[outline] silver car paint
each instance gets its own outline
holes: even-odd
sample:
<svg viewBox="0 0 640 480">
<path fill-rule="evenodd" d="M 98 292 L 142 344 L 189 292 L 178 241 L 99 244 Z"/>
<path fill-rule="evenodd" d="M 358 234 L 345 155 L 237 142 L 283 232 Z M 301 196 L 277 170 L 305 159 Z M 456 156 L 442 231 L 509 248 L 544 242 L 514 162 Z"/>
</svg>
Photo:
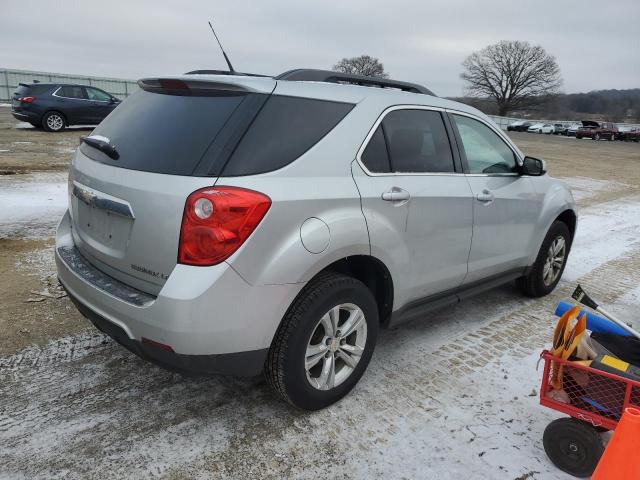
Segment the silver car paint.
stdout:
<svg viewBox="0 0 640 480">
<path fill-rule="evenodd" d="M 576 208 L 567 186 L 548 177 L 509 177 L 453 175 L 369 176 L 356 159 L 378 117 L 391 106 L 421 106 L 465 113 L 486 122 L 512 147 L 521 163 L 523 154 L 484 114 L 468 106 L 431 96 L 357 86 L 278 81 L 273 93 L 356 103 L 355 107 L 334 130 L 294 162 L 277 171 L 254 176 L 225 178 L 180 177 L 115 168 L 94 162 L 77 151 L 70 174 L 70 183 L 130 204 L 136 219 L 120 228 L 128 231 L 125 242 L 83 228 L 77 198 L 71 196 L 70 210 L 58 228 L 57 245 L 74 245 L 103 272 L 157 297 L 149 306 L 137 307 L 112 296 L 79 278 L 57 254 L 58 276 L 71 293 L 107 319 L 121 326 L 132 339 L 147 337 L 173 346 L 176 352 L 187 354 L 217 354 L 267 348 L 287 308 L 308 280 L 331 263 L 352 255 L 371 255 L 382 261 L 392 273 L 395 311 L 413 299 L 432 294 L 510 266 L 530 266 L 551 222 L 564 210 Z M 210 267 L 176 266 L 177 246 L 184 201 L 192 191 L 211 184 L 247 187 L 267 194 L 274 203 L 254 233 L 226 262 Z M 301 242 L 301 226 L 309 218 L 318 218 L 328 226 L 329 244 L 321 253 L 311 253 Z M 259 91 L 273 90 L 274 80 L 227 76 L 202 76 L 200 80 L 230 83 Z M 408 204 L 395 206 L 380 200 L 381 193 L 401 181 L 414 192 Z M 498 194 L 495 205 L 481 206 L 473 194 L 488 185 Z M 478 208 L 482 242 L 472 248 L 473 212 Z M 133 264 L 168 276 L 167 280 L 130 268 Z M 510 199 L 522 204 L 515 209 Z"/>
</svg>

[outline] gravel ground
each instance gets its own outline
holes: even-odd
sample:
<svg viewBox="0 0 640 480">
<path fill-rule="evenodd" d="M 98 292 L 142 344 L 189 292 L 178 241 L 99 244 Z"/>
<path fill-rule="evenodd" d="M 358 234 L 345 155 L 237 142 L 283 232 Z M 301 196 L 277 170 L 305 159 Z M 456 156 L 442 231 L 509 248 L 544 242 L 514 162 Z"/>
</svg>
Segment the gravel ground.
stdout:
<svg viewBox="0 0 640 480">
<path fill-rule="evenodd" d="M 184 378 L 144 363 L 86 325 L 56 287 L 51 252 L 51 229 L 65 204 L 64 173 L 80 131 L 55 135 L 16 126 L 4 108 L 0 108 L 0 169 L 17 174 L 0 176 L 0 199 L 5 207 L 0 215 L 0 294 L 0 319 L 0 478 L 301 478 L 568 479 L 548 462 L 541 445 L 542 430 L 557 415 L 537 405 L 540 376 L 535 367 L 540 350 L 548 345 L 555 320 L 551 313 L 558 300 L 567 297 L 578 280 L 621 316 L 633 321 L 640 308 L 640 168 L 640 147 L 636 144 L 595 142 L 527 134 L 512 135 L 525 153 L 546 158 L 551 173 L 566 178 L 581 208 L 578 235 L 562 282 L 554 294 L 539 300 L 524 299 L 510 284 L 460 305 L 381 333 L 370 367 L 355 390 L 340 403 L 317 413 L 298 412 L 282 402 L 260 378 Z"/>
</svg>

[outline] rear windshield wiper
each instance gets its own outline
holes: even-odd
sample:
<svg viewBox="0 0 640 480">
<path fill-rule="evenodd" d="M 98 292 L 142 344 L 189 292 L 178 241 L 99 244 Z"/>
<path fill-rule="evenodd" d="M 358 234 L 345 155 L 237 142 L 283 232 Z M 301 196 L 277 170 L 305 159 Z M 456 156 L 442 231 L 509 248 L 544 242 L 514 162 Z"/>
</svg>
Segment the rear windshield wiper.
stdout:
<svg viewBox="0 0 640 480">
<path fill-rule="evenodd" d="M 110 144 L 108 138 L 99 136 L 84 136 L 79 139 L 83 142 L 88 145 L 102 152 L 114 160 L 119 160 L 119 154 L 116 149 L 114 145 Z"/>
</svg>

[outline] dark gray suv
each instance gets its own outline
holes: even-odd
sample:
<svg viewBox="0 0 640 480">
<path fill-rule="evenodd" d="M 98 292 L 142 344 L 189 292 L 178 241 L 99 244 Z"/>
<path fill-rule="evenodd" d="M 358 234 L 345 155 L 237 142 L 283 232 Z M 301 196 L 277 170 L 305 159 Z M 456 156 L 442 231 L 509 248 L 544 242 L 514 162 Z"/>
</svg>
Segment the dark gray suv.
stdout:
<svg viewBox="0 0 640 480">
<path fill-rule="evenodd" d="M 71 125 L 98 125 L 120 103 L 119 99 L 96 87 L 71 84 L 49 83 L 35 83 L 31 84 L 20 84 L 13 95 L 11 107 L 13 116 L 19 120 L 28 122 L 37 127 L 41 127 L 50 132 L 58 132 Z"/>
</svg>

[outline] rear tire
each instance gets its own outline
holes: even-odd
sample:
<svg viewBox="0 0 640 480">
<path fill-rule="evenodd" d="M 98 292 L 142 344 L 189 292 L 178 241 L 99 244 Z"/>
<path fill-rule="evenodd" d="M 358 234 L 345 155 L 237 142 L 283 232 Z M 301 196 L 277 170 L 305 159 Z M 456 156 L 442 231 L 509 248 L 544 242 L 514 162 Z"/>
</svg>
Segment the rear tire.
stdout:
<svg viewBox="0 0 640 480">
<path fill-rule="evenodd" d="M 59 112 L 55 111 L 50 111 L 45 114 L 42 121 L 42 125 L 44 129 L 49 132 L 60 132 L 64 130 L 66 125 L 66 120 L 63 114 Z"/>
<path fill-rule="evenodd" d="M 601 137 L 600 133 L 596 133 L 593 138 L 595 141 L 599 141 L 601 138 Z"/>
<path fill-rule="evenodd" d="M 337 402 L 353 388 L 362 376 L 371 358 L 376 342 L 379 323 L 377 304 L 370 290 L 359 280 L 331 272 L 323 272 L 316 277 L 302 290 L 289 309 L 276 333 L 269 351 L 265 368 L 265 376 L 274 389 L 287 401 L 298 408 L 305 410 L 318 410 Z M 357 329 L 341 337 L 345 332 L 341 328 L 349 329 L 349 321 L 359 318 Z M 364 318 L 355 313 L 359 309 Z"/>
<path fill-rule="evenodd" d="M 545 430 L 543 437 L 543 445 L 548 457 L 556 467 L 565 472 L 580 478 L 588 477 L 592 475 L 604 451 L 604 446 L 601 438 L 597 431 L 591 426 L 572 418 L 560 418 L 550 423 Z"/>
<path fill-rule="evenodd" d="M 547 233 L 539 251 L 535 262 L 527 275 L 522 277 L 517 280 L 517 284 L 525 295 L 532 297 L 541 297 L 550 293 L 554 290 L 562 275 L 564 270 L 570 249 L 572 239 L 569 229 L 565 223 L 560 221 L 555 221 L 551 226 Z"/>
</svg>

